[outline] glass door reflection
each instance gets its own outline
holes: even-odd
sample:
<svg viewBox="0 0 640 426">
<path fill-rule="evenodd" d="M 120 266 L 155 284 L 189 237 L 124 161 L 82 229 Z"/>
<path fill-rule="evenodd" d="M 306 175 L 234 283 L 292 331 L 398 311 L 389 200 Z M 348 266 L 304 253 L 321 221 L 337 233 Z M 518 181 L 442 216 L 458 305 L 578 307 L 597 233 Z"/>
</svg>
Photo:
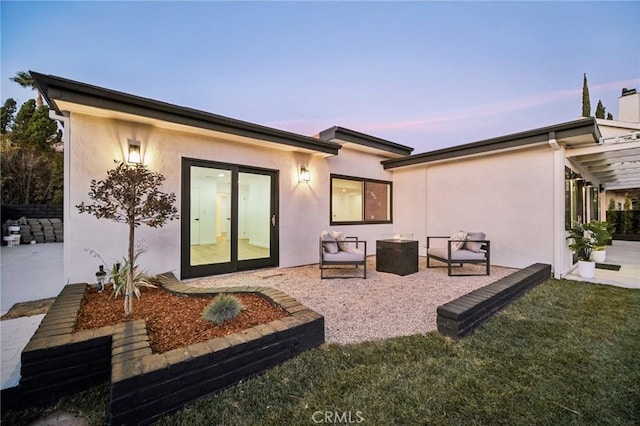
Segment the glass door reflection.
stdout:
<svg viewBox="0 0 640 426">
<path fill-rule="evenodd" d="M 269 258 L 271 250 L 272 209 L 271 204 L 272 197 L 271 190 L 272 183 L 270 175 L 256 173 L 240 172 L 238 176 L 238 228 L 237 237 L 238 261 Z"/>
<path fill-rule="evenodd" d="M 191 184 L 190 193 L 190 265 L 195 266 L 199 265 L 227 263 L 231 262 L 231 212 L 230 207 L 232 202 L 231 179 L 232 174 L 230 170 L 192 166 L 190 180 Z"/>
</svg>

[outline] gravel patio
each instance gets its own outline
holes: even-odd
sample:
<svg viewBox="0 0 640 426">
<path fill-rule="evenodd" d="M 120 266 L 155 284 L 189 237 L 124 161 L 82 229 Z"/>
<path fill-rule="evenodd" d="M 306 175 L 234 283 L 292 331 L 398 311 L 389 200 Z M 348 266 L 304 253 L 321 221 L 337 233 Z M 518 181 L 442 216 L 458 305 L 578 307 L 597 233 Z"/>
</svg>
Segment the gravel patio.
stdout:
<svg viewBox="0 0 640 426">
<path fill-rule="evenodd" d="M 517 270 L 516 269 L 491 266 L 491 276 L 448 277 L 446 268 L 426 268 L 426 260 L 421 256 L 419 272 L 404 277 L 375 271 L 375 255 L 367 259 L 367 279 L 356 278 L 348 279 L 320 279 L 320 272 L 317 264 L 298 267 L 269 269 L 185 281 L 188 286 L 198 287 L 258 285 L 272 287 L 288 294 L 325 317 L 326 342 L 346 344 L 406 335 L 421 334 L 436 330 L 436 310 L 438 306 L 497 280 Z M 465 265 L 463 269 L 467 272 L 481 271 L 483 266 Z M 353 269 L 342 271 L 332 271 L 335 275 L 355 273 Z"/>
</svg>

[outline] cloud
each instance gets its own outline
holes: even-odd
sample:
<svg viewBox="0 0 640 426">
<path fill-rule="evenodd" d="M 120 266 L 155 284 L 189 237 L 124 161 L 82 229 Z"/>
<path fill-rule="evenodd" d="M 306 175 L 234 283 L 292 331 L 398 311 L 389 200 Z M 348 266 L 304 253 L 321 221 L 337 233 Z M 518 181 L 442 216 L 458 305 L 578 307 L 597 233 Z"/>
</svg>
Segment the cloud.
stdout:
<svg viewBox="0 0 640 426">
<path fill-rule="evenodd" d="M 401 130 L 419 130 L 444 124 L 449 124 L 463 120 L 476 119 L 480 117 L 492 116 L 549 104 L 566 99 L 571 99 L 581 95 L 583 87 L 578 88 L 565 89 L 548 92 L 520 98 L 479 105 L 454 111 L 442 113 L 434 116 L 410 120 L 381 122 L 362 123 L 362 128 L 366 131 L 403 129 Z M 640 84 L 640 78 L 605 83 L 589 87 L 590 94 L 612 90 L 618 90 L 623 87 L 633 87 Z"/>
<path fill-rule="evenodd" d="M 452 125 L 467 121 L 466 127 L 474 127 L 469 121 L 485 117 L 495 116 L 520 110 L 552 104 L 567 99 L 579 99 L 582 92 L 582 87 L 546 92 L 524 97 L 511 99 L 468 107 L 452 111 L 447 111 L 434 115 L 407 120 L 379 120 L 373 121 L 350 117 L 300 118 L 268 122 L 264 125 L 307 135 L 315 134 L 335 124 L 366 133 L 394 130 L 409 132 L 423 132 L 427 130 L 432 132 L 438 129 L 451 129 Z M 640 79 L 630 79 L 626 80 L 608 82 L 591 86 L 589 88 L 591 94 L 605 92 L 613 90 L 619 90 L 623 87 L 634 87 L 640 84 Z"/>
</svg>

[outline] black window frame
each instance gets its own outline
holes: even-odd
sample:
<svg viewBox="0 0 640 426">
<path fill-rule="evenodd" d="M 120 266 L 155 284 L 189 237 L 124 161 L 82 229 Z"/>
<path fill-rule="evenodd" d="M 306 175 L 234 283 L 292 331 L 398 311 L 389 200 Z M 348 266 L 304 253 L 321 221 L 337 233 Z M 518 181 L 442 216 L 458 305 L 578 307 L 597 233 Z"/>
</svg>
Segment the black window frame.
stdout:
<svg viewBox="0 0 640 426">
<path fill-rule="evenodd" d="M 329 220 L 331 226 L 336 225 L 359 225 L 382 224 L 388 224 L 393 223 L 393 182 L 384 180 L 358 177 L 338 174 L 330 174 L 330 178 L 329 199 L 330 203 Z M 334 179 L 350 180 L 362 183 L 363 192 L 362 203 L 362 220 L 358 221 L 333 221 L 333 185 Z M 388 202 L 389 216 L 389 220 L 366 220 L 366 183 L 384 184 L 389 186 L 389 198 Z"/>
</svg>

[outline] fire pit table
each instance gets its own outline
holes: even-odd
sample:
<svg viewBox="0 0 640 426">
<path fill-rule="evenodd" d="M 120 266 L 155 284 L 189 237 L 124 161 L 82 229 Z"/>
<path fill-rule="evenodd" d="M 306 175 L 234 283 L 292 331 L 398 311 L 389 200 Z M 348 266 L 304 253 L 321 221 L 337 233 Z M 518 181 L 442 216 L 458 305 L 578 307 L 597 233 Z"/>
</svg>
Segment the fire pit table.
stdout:
<svg viewBox="0 0 640 426">
<path fill-rule="evenodd" d="M 413 239 L 413 234 L 383 234 L 381 239 L 376 241 L 376 271 L 391 273 L 398 275 L 403 276 L 418 272 L 419 267 L 418 260 L 418 241 Z"/>
</svg>

